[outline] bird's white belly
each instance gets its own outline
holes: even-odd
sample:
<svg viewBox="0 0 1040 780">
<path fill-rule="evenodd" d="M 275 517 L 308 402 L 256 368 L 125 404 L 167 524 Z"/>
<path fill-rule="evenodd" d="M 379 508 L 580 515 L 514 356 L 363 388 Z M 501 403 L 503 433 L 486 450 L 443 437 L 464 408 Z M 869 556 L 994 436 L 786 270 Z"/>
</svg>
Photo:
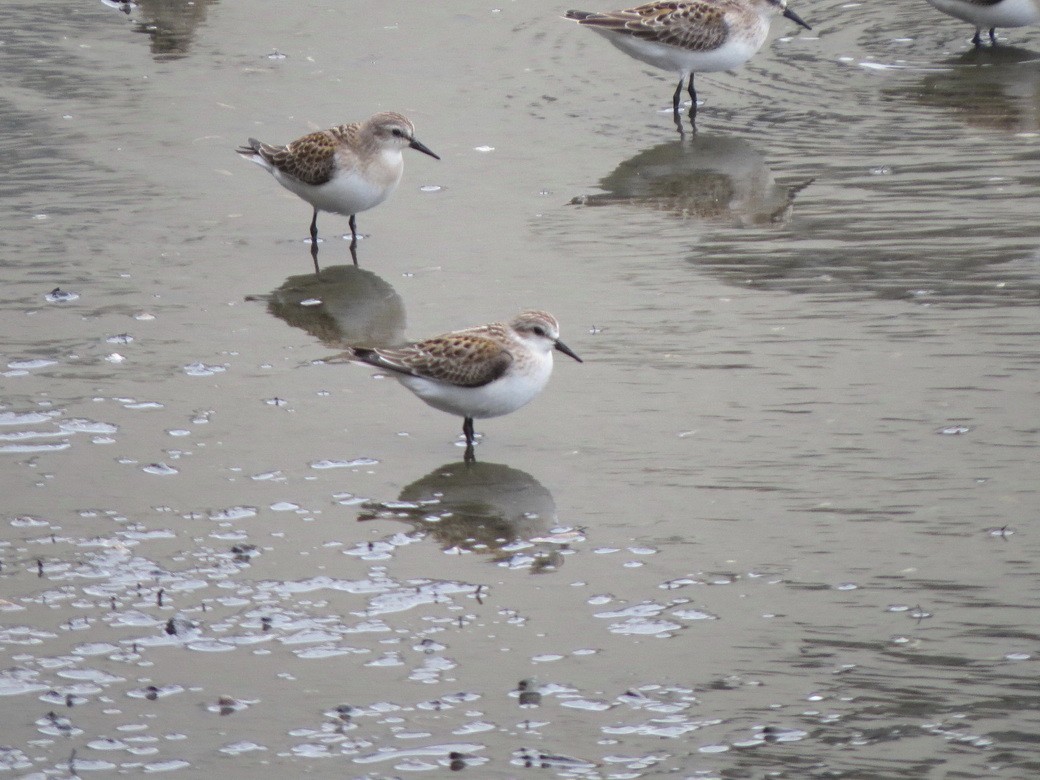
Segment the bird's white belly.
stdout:
<svg viewBox="0 0 1040 780">
<path fill-rule="evenodd" d="M 1016 27 L 1030 25 L 1040 21 L 1040 3 L 1035 0 L 1005 0 L 993 6 L 974 5 L 963 0 L 928 0 L 934 7 L 950 15 L 981 27 Z"/>
<path fill-rule="evenodd" d="M 394 375 L 398 380 L 429 405 L 441 411 L 464 417 L 483 418 L 497 417 L 515 411 L 533 400 L 546 386 L 552 371 L 552 355 L 547 354 L 520 370 L 516 367 L 504 376 L 486 385 L 478 387 L 462 387 L 408 375 Z"/>
<path fill-rule="evenodd" d="M 275 170 L 274 175 L 280 184 L 319 210 L 349 216 L 372 208 L 380 204 L 393 193 L 401 176 L 399 171 L 396 177 L 382 182 L 373 181 L 355 172 L 340 174 L 325 184 L 319 185 L 309 185 Z"/>
<path fill-rule="evenodd" d="M 733 35 L 719 48 L 706 51 L 689 51 L 678 47 L 623 35 L 603 33 L 615 46 L 631 56 L 658 68 L 683 74 L 732 70 L 744 64 L 761 48 L 768 34 L 768 24 L 763 24 L 750 36 Z"/>
</svg>

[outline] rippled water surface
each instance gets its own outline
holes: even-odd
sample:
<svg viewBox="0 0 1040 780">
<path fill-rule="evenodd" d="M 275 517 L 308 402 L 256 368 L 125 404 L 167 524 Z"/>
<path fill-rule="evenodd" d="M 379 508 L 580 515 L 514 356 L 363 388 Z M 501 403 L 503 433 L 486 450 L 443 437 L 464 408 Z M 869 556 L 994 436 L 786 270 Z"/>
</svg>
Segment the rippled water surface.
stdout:
<svg viewBox="0 0 1040 780">
<path fill-rule="evenodd" d="M 0 770 L 17 778 L 169 772 L 183 776 L 498 777 L 1033 778 L 1040 772 L 1037 705 L 1040 287 L 1040 27 L 1002 30 L 997 50 L 973 51 L 970 28 L 921 2 L 791 0 L 813 33 L 778 19 L 769 44 L 738 74 L 702 74 L 697 128 L 678 133 L 670 113 L 673 76 L 651 70 L 560 17 L 568 6 L 537 2 L 421 4 L 165 2 L 11 1 L 0 20 L 1 299 L 5 337 L 0 353 Z M 541 399 L 512 416 L 479 422 L 478 464 L 463 465 L 458 422 L 339 354 L 347 343 L 387 344 L 510 316 L 521 306 L 552 310 L 584 365 L 562 360 Z M 441 161 L 408 152 L 403 183 L 390 201 L 360 216 L 359 268 L 349 262 L 346 219 L 324 214 L 317 276 L 305 241 L 311 210 L 232 150 L 250 136 L 278 142 L 382 110 L 402 111 Z"/>
</svg>

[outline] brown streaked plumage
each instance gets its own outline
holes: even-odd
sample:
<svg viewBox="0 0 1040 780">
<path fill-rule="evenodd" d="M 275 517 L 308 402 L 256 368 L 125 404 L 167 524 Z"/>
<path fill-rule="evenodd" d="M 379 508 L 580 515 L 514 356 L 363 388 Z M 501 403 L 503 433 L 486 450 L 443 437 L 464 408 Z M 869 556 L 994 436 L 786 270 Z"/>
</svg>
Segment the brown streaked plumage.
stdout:
<svg viewBox="0 0 1040 780">
<path fill-rule="evenodd" d="M 275 146 L 250 138 L 249 146 L 236 150 L 241 154 L 258 153 L 274 167 L 283 173 L 311 186 L 316 186 L 327 183 L 332 177 L 335 166 L 335 152 L 339 144 L 357 147 L 358 124 L 338 126 L 306 135 L 283 146 Z"/>
<path fill-rule="evenodd" d="M 624 34 L 692 51 L 707 51 L 719 48 L 726 40 L 730 33 L 723 10 L 706 2 L 678 3 L 660 2 L 608 13 L 568 11 L 566 17 L 589 26 Z"/>
<path fill-rule="evenodd" d="M 477 387 L 488 384 L 501 376 L 514 360 L 511 353 L 503 345 L 506 341 L 504 329 L 498 322 L 487 326 L 435 337 L 396 349 L 373 349 L 355 348 L 354 352 L 359 358 L 372 365 L 412 376 L 431 379 L 462 387 Z"/>
</svg>

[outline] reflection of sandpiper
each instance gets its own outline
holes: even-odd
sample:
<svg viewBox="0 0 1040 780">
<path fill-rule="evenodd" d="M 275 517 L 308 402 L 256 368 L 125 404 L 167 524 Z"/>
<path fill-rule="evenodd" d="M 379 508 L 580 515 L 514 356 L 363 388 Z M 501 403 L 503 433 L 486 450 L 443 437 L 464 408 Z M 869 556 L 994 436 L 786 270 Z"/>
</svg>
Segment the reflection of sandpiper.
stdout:
<svg viewBox="0 0 1040 780">
<path fill-rule="evenodd" d="M 208 7 L 215 4 L 218 0 L 100 0 L 103 4 L 133 17 L 134 31 L 147 35 L 151 40 L 151 52 L 156 60 L 178 59 L 187 55 L 197 29 L 206 23 Z"/>
<path fill-rule="evenodd" d="M 550 492 L 529 474 L 500 464 L 484 463 L 456 463 L 445 465 L 405 487 L 396 502 L 366 502 L 359 520 L 387 519 L 406 522 L 434 537 L 445 550 L 488 552 L 518 568 L 530 566 L 533 572 L 558 567 L 569 544 L 584 540 L 581 532 L 574 529 L 554 529 L 557 519 L 555 503 Z"/>
<path fill-rule="evenodd" d="M 390 346 L 402 342 L 406 316 L 403 300 L 390 284 L 372 272 L 353 266 L 330 266 L 315 274 L 291 276 L 276 290 L 265 296 L 254 296 L 254 299 L 265 299 L 270 313 L 294 327 L 300 328 L 311 334 L 324 344 L 341 349 L 351 344 L 363 343 L 375 346 Z"/>
<path fill-rule="evenodd" d="M 967 126 L 1011 133 L 1035 133 L 1040 130 L 1040 70 L 1037 66 L 1039 58 L 1037 52 L 1013 46 L 1000 46 L 995 49 L 969 49 L 940 63 L 941 69 L 931 71 L 920 81 L 886 89 L 884 95 L 913 101 L 921 105 L 943 109 Z"/>
<path fill-rule="evenodd" d="M 598 184 L 606 192 L 575 197 L 571 204 L 588 206 L 609 205 L 636 205 L 695 219 L 733 223 L 745 226 L 783 222 L 789 214 L 795 196 L 811 183 L 812 179 L 786 186 L 777 184 L 764 156 L 743 139 L 729 136 L 697 134 L 688 139 L 665 143 L 645 150 L 623 162 Z"/>
</svg>

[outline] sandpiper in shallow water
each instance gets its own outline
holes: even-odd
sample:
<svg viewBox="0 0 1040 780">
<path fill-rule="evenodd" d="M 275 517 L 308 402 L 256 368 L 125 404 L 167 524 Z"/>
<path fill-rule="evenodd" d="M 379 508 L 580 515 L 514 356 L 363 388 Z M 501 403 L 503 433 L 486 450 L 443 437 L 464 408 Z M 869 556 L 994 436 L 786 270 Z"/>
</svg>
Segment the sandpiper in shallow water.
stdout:
<svg viewBox="0 0 1040 780">
<path fill-rule="evenodd" d="M 310 228 L 312 252 L 317 270 L 317 217 L 320 210 L 348 216 L 352 238 L 350 247 L 353 256 L 357 244 L 356 213 L 378 206 L 393 193 L 403 174 L 403 149 L 412 148 L 438 159 L 437 155 L 415 138 L 413 123 L 399 113 L 383 112 L 374 115 L 363 122 L 341 125 L 306 135 L 283 146 L 274 146 L 251 138 L 246 146 L 235 149 L 239 154 L 269 171 L 279 183 L 312 206 L 313 216 Z"/>
<path fill-rule="evenodd" d="M 765 43 L 773 15 L 780 14 L 807 29 L 812 28 L 787 7 L 787 0 L 691 0 L 687 2 L 654 2 L 623 10 L 603 13 L 569 10 L 565 16 L 604 36 L 615 46 L 631 56 L 656 67 L 680 73 L 679 82 L 673 96 L 673 111 L 678 116 L 684 81 L 691 99 L 690 118 L 694 117 L 697 107 L 694 73 L 733 70 L 749 60 Z"/>
<path fill-rule="evenodd" d="M 466 461 L 474 461 L 474 419 L 495 417 L 511 413 L 533 400 L 546 386 L 553 368 L 552 351 L 557 350 L 580 362 L 581 358 L 559 340 L 559 326 L 552 314 L 537 310 L 525 310 L 508 323 L 498 322 L 448 333 L 396 348 L 353 348 L 347 353 L 357 360 L 388 371 L 405 386 L 432 407 L 464 418 L 463 431 L 466 441 Z"/>
<path fill-rule="evenodd" d="M 992 45 L 996 45 L 996 27 L 1018 27 L 1030 25 L 1040 21 L 1040 0 L 927 0 L 930 4 L 939 10 L 976 26 L 976 31 L 972 41 L 976 47 L 982 47 L 982 30 L 987 28 Z"/>
</svg>

